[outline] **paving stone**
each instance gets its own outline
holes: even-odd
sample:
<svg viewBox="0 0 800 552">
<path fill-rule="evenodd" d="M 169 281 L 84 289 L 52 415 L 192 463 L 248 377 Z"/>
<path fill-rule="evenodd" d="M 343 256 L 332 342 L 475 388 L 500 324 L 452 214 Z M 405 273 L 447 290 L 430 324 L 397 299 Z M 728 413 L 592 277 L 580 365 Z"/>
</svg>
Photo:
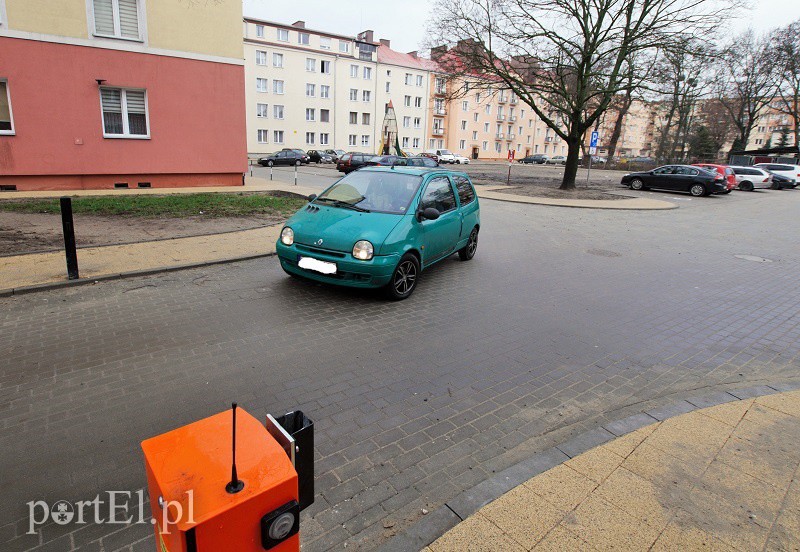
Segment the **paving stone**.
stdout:
<svg viewBox="0 0 800 552">
<path fill-rule="evenodd" d="M 602 444 L 614 438 L 614 434 L 601 427 L 584 432 L 557 446 L 558 449 L 570 457 L 574 457 L 594 447 Z"/>
<path fill-rule="evenodd" d="M 621 436 L 639 429 L 646 426 L 654 423 L 659 420 L 648 414 L 642 413 L 640 414 L 635 414 L 623 419 L 608 423 L 603 425 L 603 428 L 617 436 Z"/>
<path fill-rule="evenodd" d="M 677 402 L 668 404 L 664 406 L 651 409 L 645 413 L 660 421 L 662 421 L 669 418 L 695 410 L 698 407 L 686 401 L 679 401 Z"/>
</svg>

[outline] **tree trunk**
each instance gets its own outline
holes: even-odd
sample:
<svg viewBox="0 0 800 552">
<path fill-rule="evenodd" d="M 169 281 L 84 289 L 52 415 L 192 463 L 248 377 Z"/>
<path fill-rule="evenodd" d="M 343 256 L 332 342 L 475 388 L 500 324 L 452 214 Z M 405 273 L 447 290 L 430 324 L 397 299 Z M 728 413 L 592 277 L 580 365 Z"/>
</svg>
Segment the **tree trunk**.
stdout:
<svg viewBox="0 0 800 552">
<path fill-rule="evenodd" d="M 617 116 L 609 142 L 607 158 L 609 163 L 613 162 L 613 159 L 616 152 L 617 144 L 621 135 L 622 124 L 625 116 L 626 116 L 632 104 L 632 99 L 628 91 L 619 110 Z"/>
<path fill-rule="evenodd" d="M 561 190 L 574 190 L 576 187 L 576 178 L 581 147 L 581 141 L 579 137 L 571 135 L 567 137 L 568 151 L 562 183 L 560 187 Z"/>
</svg>

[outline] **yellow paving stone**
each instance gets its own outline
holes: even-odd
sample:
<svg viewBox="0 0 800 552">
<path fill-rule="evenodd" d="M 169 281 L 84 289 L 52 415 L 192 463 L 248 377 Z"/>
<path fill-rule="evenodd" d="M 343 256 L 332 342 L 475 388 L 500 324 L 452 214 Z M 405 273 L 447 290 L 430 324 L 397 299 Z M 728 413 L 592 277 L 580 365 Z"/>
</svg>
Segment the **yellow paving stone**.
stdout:
<svg viewBox="0 0 800 552">
<path fill-rule="evenodd" d="M 800 390 L 797 391 L 766 396 L 756 399 L 757 404 L 773 409 L 792 416 L 800 418 Z"/>
<path fill-rule="evenodd" d="M 581 539 L 562 525 L 556 527 L 531 550 L 538 552 L 579 552 L 595 550 L 587 543 Z"/>
<path fill-rule="evenodd" d="M 656 484 L 679 487 L 689 486 L 702 475 L 708 463 L 691 462 L 687 463 L 661 450 L 651 446 L 645 441 L 623 462 L 622 466 L 642 477 Z"/>
<path fill-rule="evenodd" d="M 671 495 L 667 492 L 669 488 L 662 488 L 624 468 L 620 467 L 611 474 L 594 493 L 637 519 L 657 529 L 664 528 L 673 516 L 669 508 L 680 503 L 682 491 Z"/>
<path fill-rule="evenodd" d="M 772 523 L 778 515 L 783 498 L 786 493 L 786 488 L 781 489 L 767 484 L 744 472 L 715 459 L 701 479 L 700 483 L 703 488 L 724 499 L 738 509 L 756 516 L 757 523 L 761 525 Z"/>
<path fill-rule="evenodd" d="M 701 473 L 717 454 L 735 428 L 696 412 L 692 412 L 663 422 L 643 443 L 657 448 L 684 463 L 690 471 Z"/>
<path fill-rule="evenodd" d="M 460 523 L 429 546 L 431 552 L 522 552 L 527 550 L 508 537 L 495 525 L 481 514 L 477 513 Z"/>
<path fill-rule="evenodd" d="M 797 467 L 796 462 L 791 462 L 786 455 L 777 450 L 772 450 L 767 454 L 763 447 L 758 446 L 758 444 L 748 440 L 732 437 L 725 445 L 717 456 L 717 460 L 746 473 L 764 482 L 775 486 L 781 489 L 787 488 Z"/>
<path fill-rule="evenodd" d="M 566 528 L 598 550 L 647 550 L 656 540 L 660 531 L 642 522 L 607 502 L 594 493 L 589 498 L 579 505 L 574 512 L 567 515 L 562 523 Z"/>
<path fill-rule="evenodd" d="M 625 458 L 655 430 L 661 423 L 655 423 L 644 427 L 606 443 L 603 447 L 613 453 Z"/>
<path fill-rule="evenodd" d="M 559 523 L 568 510 L 559 510 L 552 504 L 523 485 L 521 485 L 481 509 L 480 513 L 495 524 L 509 536 L 527 549 L 531 547 Z"/>
<path fill-rule="evenodd" d="M 717 539 L 713 535 L 695 527 L 681 527 L 676 522 L 672 522 L 665 529 L 658 538 L 651 549 L 651 552 L 698 551 L 721 552 L 737 552 L 734 548 Z"/>
<path fill-rule="evenodd" d="M 728 425 L 736 426 L 754 402 L 754 399 L 747 399 L 745 400 L 735 401 L 700 410 L 697 413 L 714 419 Z"/>
<path fill-rule="evenodd" d="M 596 482 L 600 483 L 607 477 L 621 464 L 624 459 L 618 455 L 611 452 L 601 445 L 592 449 L 567 461 L 566 465 Z"/>
<path fill-rule="evenodd" d="M 583 501 L 597 486 L 595 482 L 564 464 L 562 464 L 527 481 L 523 484 L 535 493 L 549 501 L 557 508 L 563 510 L 570 510 Z"/>
</svg>

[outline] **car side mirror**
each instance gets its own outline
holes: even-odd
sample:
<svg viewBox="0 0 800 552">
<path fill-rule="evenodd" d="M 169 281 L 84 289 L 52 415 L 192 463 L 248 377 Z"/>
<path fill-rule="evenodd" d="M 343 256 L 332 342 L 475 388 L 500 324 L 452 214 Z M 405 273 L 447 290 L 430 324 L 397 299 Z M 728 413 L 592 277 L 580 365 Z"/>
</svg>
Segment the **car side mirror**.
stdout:
<svg viewBox="0 0 800 552">
<path fill-rule="evenodd" d="M 315 194 L 310 194 L 307 198 L 308 201 L 310 202 L 316 199 L 317 197 L 317 195 Z"/>
<path fill-rule="evenodd" d="M 419 211 L 417 214 L 420 221 L 424 219 L 433 220 L 439 219 L 440 213 L 436 208 L 429 207 Z"/>
</svg>

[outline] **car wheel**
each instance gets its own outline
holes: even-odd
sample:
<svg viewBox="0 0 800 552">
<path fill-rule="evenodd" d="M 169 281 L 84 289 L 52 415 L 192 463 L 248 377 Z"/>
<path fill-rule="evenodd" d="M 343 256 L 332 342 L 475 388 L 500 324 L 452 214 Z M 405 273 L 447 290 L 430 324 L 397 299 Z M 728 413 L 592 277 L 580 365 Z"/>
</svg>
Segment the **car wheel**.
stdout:
<svg viewBox="0 0 800 552">
<path fill-rule="evenodd" d="M 720 193 L 724 194 L 730 194 L 731 190 L 726 190 Z"/>
<path fill-rule="evenodd" d="M 393 300 L 402 300 L 408 298 L 416 288 L 420 271 L 420 264 L 416 256 L 410 253 L 406 253 L 401 258 L 396 267 L 386 288 L 387 296 Z"/>
<path fill-rule="evenodd" d="M 706 189 L 704 185 L 700 184 L 693 184 L 690 188 L 689 192 L 692 196 L 696 197 L 700 197 L 706 195 Z"/>
<path fill-rule="evenodd" d="M 273 167 L 274 163 L 272 160 L 268 160 L 270 161 L 267 161 L 267 166 L 269 167 Z"/>
<path fill-rule="evenodd" d="M 476 252 L 478 244 L 478 228 L 476 227 L 472 229 L 472 230 L 469 236 L 467 244 L 461 249 L 457 252 L 461 261 L 466 261 L 471 260 L 474 256 Z"/>
<path fill-rule="evenodd" d="M 630 182 L 630 186 L 632 190 L 644 190 L 644 184 L 642 180 L 637 178 L 635 179 L 634 179 Z"/>
<path fill-rule="evenodd" d="M 750 192 L 754 191 L 754 187 L 752 183 L 747 181 L 746 181 L 739 183 L 739 189 L 743 191 L 750 191 Z"/>
</svg>

